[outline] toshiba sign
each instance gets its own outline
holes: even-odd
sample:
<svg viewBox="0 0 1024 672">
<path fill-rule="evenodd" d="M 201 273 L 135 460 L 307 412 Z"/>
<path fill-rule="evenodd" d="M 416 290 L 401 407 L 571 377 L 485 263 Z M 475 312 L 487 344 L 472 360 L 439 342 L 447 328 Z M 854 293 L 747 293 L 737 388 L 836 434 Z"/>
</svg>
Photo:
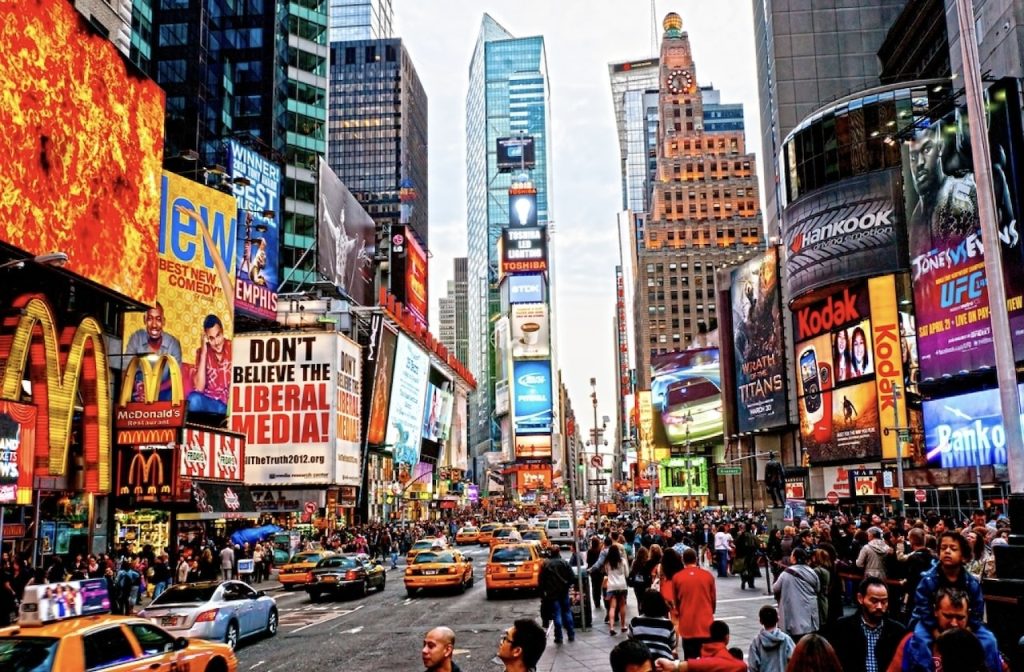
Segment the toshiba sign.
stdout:
<svg viewBox="0 0 1024 672">
<path fill-rule="evenodd" d="M 904 270 L 903 236 L 904 222 L 902 199 L 897 197 L 898 173 L 891 169 L 851 178 L 810 193 L 787 207 L 783 215 L 783 235 L 785 246 L 785 276 L 791 299 L 798 299 L 810 291 L 835 284 Z"/>
</svg>

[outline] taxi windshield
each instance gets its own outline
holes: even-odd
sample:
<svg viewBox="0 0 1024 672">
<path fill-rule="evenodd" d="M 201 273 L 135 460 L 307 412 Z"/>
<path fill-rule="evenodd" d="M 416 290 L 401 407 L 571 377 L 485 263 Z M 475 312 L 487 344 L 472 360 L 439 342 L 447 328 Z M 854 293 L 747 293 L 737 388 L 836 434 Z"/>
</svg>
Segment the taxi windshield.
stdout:
<svg viewBox="0 0 1024 672">
<path fill-rule="evenodd" d="M 516 562 L 527 561 L 531 559 L 531 554 L 528 548 L 523 546 L 513 546 L 515 547 L 496 548 L 490 560 L 495 563 Z"/>
<path fill-rule="evenodd" d="M 329 557 L 322 560 L 317 564 L 317 568 L 338 568 L 351 569 L 356 568 L 358 564 L 356 560 L 352 558 L 340 557 Z"/>
<path fill-rule="evenodd" d="M 324 557 L 320 554 L 312 553 L 302 553 L 300 554 L 296 554 L 290 559 L 289 563 L 317 563 Z"/>
<path fill-rule="evenodd" d="M 218 586 L 217 585 L 199 586 L 184 584 L 171 586 L 159 595 L 151 604 L 156 605 L 181 604 L 201 604 L 211 600 Z"/>
<path fill-rule="evenodd" d="M 506 527 L 505 528 L 501 528 L 494 531 L 493 536 L 499 538 L 509 536 L 512 532 L 514 528 Z"/>
<path fill-rule="evenodd" d="M 541 532 L 532 530 L 527 530 L 522 533 L 523 540 L 542 540 Z"/>
<path fill-rule="evenodd" d="M 417 555 L 413 564 L 438 563 L 454 563 L 455 559 L 452 553 L 426 552 Z"/>
<path fill-rule="evenodd" d="M 0 668 L 8 672 L 50 672 L 53 663 L 53 659 L 59 640 L 55 638 L 45 637 L 8 637 L 0 639 Z"/>
<path fill-rule="evenodd" d="M 415 550 L 419 550 L 430 549 L 435 545 L 440 546 L 440 542 L 436 539 L 429 539 L 425 540 L 418 541 L 411 547 Z"/>
</svg>

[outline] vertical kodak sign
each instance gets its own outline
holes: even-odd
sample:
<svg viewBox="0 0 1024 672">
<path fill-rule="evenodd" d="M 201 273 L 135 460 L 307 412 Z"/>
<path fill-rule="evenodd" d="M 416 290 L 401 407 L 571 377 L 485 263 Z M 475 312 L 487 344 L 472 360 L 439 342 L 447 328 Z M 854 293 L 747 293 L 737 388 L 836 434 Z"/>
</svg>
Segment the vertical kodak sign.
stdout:
<svg viewBox="0 0 1024 672">
<path fill-rule="evenodd" d="M 880 428 L 891 427 L 896 423 L 901 427 L 907 427 L 906 403 L 898 404 L 898 416 L 894 416 L 893 405 L 893 384 L 903 385 L 904 376 L 895 281 L 895 276 L 888 275 L 868 279 L 868 285 L 871 309 L 872 338 L 875 362 L 877 398 Z M 883 459 L 897 459 L 899 441 L 897 431 L 881 432 L 882 454 Z M 901 395 L 906 398 L 905 389 Z"/>
</svg>

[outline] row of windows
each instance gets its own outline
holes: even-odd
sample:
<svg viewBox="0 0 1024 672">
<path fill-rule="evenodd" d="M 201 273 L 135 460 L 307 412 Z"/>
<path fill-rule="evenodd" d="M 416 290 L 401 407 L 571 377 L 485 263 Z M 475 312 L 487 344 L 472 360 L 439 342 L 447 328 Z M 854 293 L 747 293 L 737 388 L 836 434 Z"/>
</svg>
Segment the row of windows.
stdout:
<svg viewBox="0 0 1024 672">
<path fill-rule="evenodd" d="M 679 286 L 688 287 L 690 283 L 690 276 L 678 276 L 674 275 L 669 277 L 669 286 L 674 287 Z M 714 286 L 714 279 L 713 275 L 709 274 L 706 276 L 694 276 L 694 284 L 699 287 L 703 285 L 706 277 L 706 283 L 710 286 Z M 650 277 L 647 280 L 647 287 L 664 287 L 664 280 L 661 276 L 656 278 Z"/>
<path fill-rule="evenodd" d="M 693 229 L 670 230 L 666 232 L 665 240 L 669 242 L 678 241 L 689 241 L 734 240 L 736 236 L 736 228 L 727 229 L 719 228 L 713 230 L 702 227 Z M 756 228 L 741 229 L 740 238 L 758 238 L 759 234 Z M 647 233 L 647 240 L 654 242 L 662 240 L 660 231 L 651 228 Z"/>
<path fill-rule="evenodd" d="M 669 304 L 667 312 L 664 303 L 659 305 L 648 305 L 648 316 L 669 313 L 677 316 L 680 312 L 680 306 L 677 304 Z M 696 304 L 696 312 L 700 313 L 705 312 L 705 306 L 707 311 L 713 313 L 716 309 L 715 304 Z M 682 304 L 682 313 L 687 315 L 692 313 L 691 304 Z"/>
<path fill-rule="evenodd" d="M 670 300 L 677 301 L 681 299 L 684 301 L 690 301 L 691 295 L 690 290 L 671 290 L 668 294 Z M 657 301 L 664 301 L 666 296 L 664 290 L 648 291 L 647 297 L 649 302 L 653 303 Z M 697 300 L 704 300 L 704 289 L 696 289 L 693 293 L 693 298 Z M 708 289 L 708 299 L 713 298 L 713 290 Z"/>
<path fill-rule="evenodd" d="M 717 202 L 712 204 L 710 210 L 707 203 L 704 203 L 699 206 L 692 203 L 686 208 L 683 203 L 675 203 L 674 208 L 670 202 L 664 207 L 660 209 L 656 203 L 655 208 L 662 210 L 667 219 L 678 219 L 669 215 L 698 214 L 702 214 L 713 213 L 711 218 L 716 218 L 722 215 L 726 217 L 732 216 L 729 214 L 733 209 L 733 202 L 727 202 L 723 205 Z M 757 210 L 753 201 L 747 201 L 736 204 L 736 208 L 742 216 L 751 215 L 756 214 Z"/>
</svg>

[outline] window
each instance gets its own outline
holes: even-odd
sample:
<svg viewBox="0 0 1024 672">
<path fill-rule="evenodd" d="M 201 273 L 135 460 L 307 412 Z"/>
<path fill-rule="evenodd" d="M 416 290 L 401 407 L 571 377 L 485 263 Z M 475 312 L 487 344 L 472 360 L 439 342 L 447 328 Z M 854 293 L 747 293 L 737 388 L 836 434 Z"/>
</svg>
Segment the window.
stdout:
<svg viewBox="0 0 1024 672">
<path fill-rule="evenodd" d="M 135 659 L 133 646 L 119 625 L 85 635 L 83 639 L 83 644 L 86 670 L 92 670 L 101 669 Z"/>
<path fill-rule="evenodd" d="M 139 644 L 144 656 L 151 656 L 173 651 L 174 647 L 174 638 L 167 633 L 149 624 L 132 624 L 130 628 Z"/>
</svg>

